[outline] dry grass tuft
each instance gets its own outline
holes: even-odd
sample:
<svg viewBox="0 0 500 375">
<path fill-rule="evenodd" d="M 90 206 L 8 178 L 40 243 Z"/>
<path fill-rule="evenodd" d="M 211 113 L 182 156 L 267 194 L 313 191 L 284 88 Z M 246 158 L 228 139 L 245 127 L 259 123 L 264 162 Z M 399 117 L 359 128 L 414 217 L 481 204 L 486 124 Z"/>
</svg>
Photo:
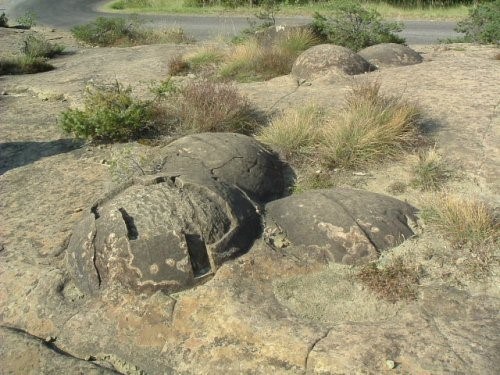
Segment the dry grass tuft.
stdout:
<svg viewBox="0 0 500 375">
<path fill-rule="evenodd" d="M 413 170 L 414 177 L 411 183 L 414 187 L 420 188 L 422 190 L 439 190 L 452 176 L 452 171 L 446 164 L 441 155 L 434 148 L 418 153 L 418 161 Z"/>
<path fill-rule="evenodd" d="M 246 98 L 240 95 L 234 86 L 222 83 L 216 83 L 206 80 L 189 83 L 184 87 L 168 96 L 155 105 L 155 113 L 157 117 L 163 117 L 174 133 L 183 134 L 189 134 L 203 132 L 234 132 L 246 134 L 253 134 L 259 126 L 259 115 Z"/>
<path fill-rule="evenodd" d="M 321 150 L 321 158 L 328 167 L 335 168 L 359 168 L 390 158 L 396 157 L 405 149 L 415 146 L 419 139 L 419 110 L 413 105 L 394 96 L 387 96 L 380 94 L 380 83 L 366 83 L 353 88 L 338 116 L 329 121 L 323 132 L 323 144 Z"/>
<path fill-rule="evenodd" d="M 172 76 L 182 75 L 188 72 L 190 68 L 190 64 L 181 56 L 176 56 L 171 59 L 170 59 L 168 63 L 169 73 Z"/>
<path fill-rule="evenodd" d="M 320 142 L 320 134 L 321 128 L 325 115 L 321 109 L 315 106 L 309 106 L 304 108 L 288 110 L 277 117 L 267 126 L 262 128 L 257 138 L 261 142 L 270 146 L 287 160 L 302 160 L 304 157 L 312 154 L 316 145 Z"/>
<path fill-rule="evenodd" d="M 498 220 L 493 209 L 483 202 L 477 200 L 467 199 L 447 194 L 442 194 L 429 201 L 422 211 L 422 217 L 427 224 L 435 228 L 456 247 L 467 246 L 475 247 L 482 246 L 489 243 L 498 243 L 500 230 Z"/>
<path fill-rule="evenodd" d="M 417 289 L 421 272 L 419 268 L 411 268 L 405 265 L 401 258 L 396 258 L 392 263 L 382 268 L 378 268 L 375 262 L 362 266 L 357 275 L 357 279 L 369 289 L 375 293 L 380 297 L 391 302 L 396 302 L 400 300 L 415 300 L 417 297 Z"/>
</svg>

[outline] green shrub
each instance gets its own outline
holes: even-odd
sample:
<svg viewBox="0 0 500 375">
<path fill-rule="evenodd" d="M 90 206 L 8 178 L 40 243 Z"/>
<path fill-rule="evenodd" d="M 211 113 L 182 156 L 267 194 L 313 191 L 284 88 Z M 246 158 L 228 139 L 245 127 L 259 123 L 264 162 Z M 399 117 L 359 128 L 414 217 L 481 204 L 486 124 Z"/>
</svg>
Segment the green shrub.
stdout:
<svg viewBox="0 0 500 375">
<path fill-rule="evenodd" d="M 50 58 L 60 54 L 64 52 L 64 46 L 59 45 L 51 43 L 41 36 L 29 35 L 23 41 L 24 45 L 21 51 L 26 55 L 32 57 L 39 57 Z"/>
<path fill-rule="evenodd" d="M 49 71 L 55 69 L 52 65 L 46 62 L 46 59 L 38 57 L 33 57 L 24 55 L 24 56 L 13 58 L 4 58 L 0 59 L 0 75 L 15 74 L 31 74 Z"/>
<path fill-rule="evenodd" d="M 470 42 L 482 44 L 500 44 L 500 0 L 494 0 L 496 1 L 479 3 L 469 10 L 469 17 L 457 23 L 456 32 L 465 33 L 465 37 L 456 41 Z"/>
<path fill-rule="evenodd" d="M 78 138 L 82 138 L 100 142 L 125 141 L 134 139 L 149 130 L 151 123 L 151 118 L 150 103 L 137 101 L 131 97 L 131 87 L 125 88 L 117 82 L 113 84 L 89 87 L 86 92 L 83 110 L 74 109 L 70 109 L 62 113 L 60 119 L 60 123 L 63 130 L 74 135 Z"/>
<path fill-rule="evenodd" d="M 8 19 L 5 13 L 3 12 L 0 16 L 0 27 L 7 28 L 8 26 Z"/>
<path fill-rule="evenodd" d="M 402 30 L 402 25 L 394 22 L 383 22 L 379 13 L 373 10 L 367 10 L 357 3 L 348 1 L 342 1 L 334 4 L 329 14 L 325 16 L 319 13 L 315 13 L 312 25 L 316 33 L 322 37 L 329 43 L 346 47 L 356 51 L 372 45 L 383 43 L 405 43 L 404 39 L 394 33 Z"/>
<path fill-rule="evenodd" d="M 25 29 L 29 29 L 35 26 L 36 26 L 36 15 L 35 13 L 31 11 L 27 11 L 24 15 L 21 16 L 16 19 L 16 23 L 18 24 L 18 27 Z"/>
<path fill-rule="evenodd" d="M 99 46 L 126 46 L 143 44 L 166 43 L 178 43 L 191 42 L 192 40 L 185 35 L 184 31 L 180 28 L 150 29 L 144 28 L 139 19 L 112 18 L 98 17 L 95 21 L 72 28 L 71 31 L 77 39 L 89 44 Z"/>
</svg>

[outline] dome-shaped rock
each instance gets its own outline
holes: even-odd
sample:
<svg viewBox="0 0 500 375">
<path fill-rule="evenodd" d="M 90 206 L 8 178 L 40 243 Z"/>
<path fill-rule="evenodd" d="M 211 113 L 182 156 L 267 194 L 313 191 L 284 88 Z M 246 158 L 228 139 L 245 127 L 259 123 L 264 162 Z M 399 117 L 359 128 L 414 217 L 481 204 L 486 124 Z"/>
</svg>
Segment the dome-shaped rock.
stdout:
<svg viewBox="0 0 500 375">
<path fill-rule="evenodd" d="M 405 66 L 417 64 L 422 62 L 422 56 L 411 48 L 400 44 L 392 43 L 382 43 L 384 44 L 379 44 L 368 47 L 358 52 L 358 54 L 372 64 L 378 67 Z"/>
<path fill-rule="evenodd" d="M 331 72 L 340 72 L 344 74 L 351 75 L 360 74 L 374 70 L 376 68 L 362 57 L 345 47 L 328 44 L 321 44 L 308 49 L 298 56 L 292 68 L 292 75 L 300 79 L 312 80 Z"/>
<path fill-rule="evenodd" d="M 223 262 L 248 249 L 261 231 L 261 219 L 254 206 L 239 189 L 215 182 L 209 188 L 185 179 L 181 181 L 175 176 L 146 176 L 142 182 L 130 186 L 95 205 L 75 228 L 67 248 L 67 262 L 77 284 L 83 292 L 90 293 L 117 285 L 140 292 L 161 290 L 172 292 L 192 286 L 202 277 L 213 273 Z"/>
<path fill-rule="evenodd" d="M 204 184 L 210 184 L 209 179 L 226 183 L 230 185 L 234 185 L 241 189 L 253 199 L 259 202 L 265 202 L 282 197 L 285 189 L 284 166 L 277 155 L 264 148 L 261 144 L 251 137 L 234 133 L 202 133 L 183 137 L 169 144 L 158 151 L 158 155 L 162 159 L 156 169 L 158 173 L 175 174 L 179 176 L 189 176 L 190 180 L 197 181 Z"/>
<path fill-rule="evenodd" d="M 365 191 L 350 189 L 327 189 L 306 192 L 271 202 L 266 205 L 266 222 L 271 233 L 278 228 L 293 245 L 312 247 L 324 252 L 327 257 L 336 262 L 348 264 L 359 264 L 377 258 L 380 251 L 397 245 L 414 234 L 408 223 L 408 218 L 413 220 L 416 209 L 406 203 L 390 197 Z"/>
</svg>

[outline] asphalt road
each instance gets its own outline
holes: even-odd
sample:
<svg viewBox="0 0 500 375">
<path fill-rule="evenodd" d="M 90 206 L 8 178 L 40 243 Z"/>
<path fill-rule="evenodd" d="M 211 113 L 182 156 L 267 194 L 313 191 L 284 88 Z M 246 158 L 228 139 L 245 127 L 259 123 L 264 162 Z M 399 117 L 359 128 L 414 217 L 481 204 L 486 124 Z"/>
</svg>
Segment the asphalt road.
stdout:
<svg viewBox="0 0 500 375">
<path fill-rule="evenodd" d="M 35 12 L 38 23 L 60 28 L 69 28 L 92 20 L 99 16 L 116 16 L 112 14 L 99 12 L 97 7 L 104 2 L 100 0 L 0 0 L 0 9 L 5 8 L 8 16 L 13 20 L 29 10 Z M 247 17 L 202 15 L 194 16 L 173 15 L 147 16 L 140 17 L 159 25 L 167 25 L 180 27 L 197 40 L 204 40 L 219 36 L 231 36 L 235 35 L 248 25 Z M 453 30 L 455 22 L 429 21 L 404 21 L 405 28 L 401 35 L 406 38 L 408 44 L 434 44 L 440 39 L 458 36 Z M 278 24 L 303 24 L 308 22 L 309 18 L 303 17 L 294 17 L 292 18 L 278 18 Z"/>
</svg>

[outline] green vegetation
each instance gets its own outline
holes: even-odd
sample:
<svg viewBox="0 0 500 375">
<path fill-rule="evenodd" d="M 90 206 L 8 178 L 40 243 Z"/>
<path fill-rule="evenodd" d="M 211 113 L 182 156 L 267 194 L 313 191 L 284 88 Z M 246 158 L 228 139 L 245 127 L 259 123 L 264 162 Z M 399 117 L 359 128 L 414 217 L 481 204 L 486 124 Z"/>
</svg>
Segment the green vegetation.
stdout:
<svg viewBox="0 0 500 375">
<path fill-rule="evenodd" d="M 132 98 L 131 93 L 131 87 L 125 88 L 117 82 L 115 84 L 88 87 L 86 92 L 84 106 L 84 110 L 72 109 L 63 112 L 60 119 L 61 126 L 64 131 L 74 134 L 77 138 L 81 138 L 104 142 L 121 141 L 125 141 L 136 138 L 140 135 L 145 133 L 149 126 L 151 121 L 149 107 L 149 103 L 138 101 Z"/>
<path fill-rule="evenodd" d="M 402 258 L 396 258 L 389 264 L 379 268 L 376 263 L 369 263 L 361 268 L 357 275 L 357 279 L 369 289 L 382 298 L 391 302 L 396 302 L 400 300 L 415 300 L 417 297 L 417 290 L 421 273 L 417 267 L 410 267 L 404 264 Z"/>
<path fill-rule="evenodd" d="M 255 1 L 237 1 L 243 5 L 235 7 L 224 5 L 222 1 L 198 0 L 118 0 L 106 6 L 107 10 L 119 12 L 142 13 L 180 13 L 203 14 L 242 14 L 251 16 L 260 11 L 263 7 Z M 377 11 L 385 19 L 425 19 L 458 20 L 466 16 L 468 10 L 467 5 L 471 4 L 472 0 L 446 1 L 422 1 L 418 0 L 400 1 L 377 1 L 363 0 L 359 2 L 366 8 Z M 312 15 L 316 12 L 324 12 L 334 1 L 323 1 L 282 1 L 270 2 L 279 5 L 279 14 L 283 16 L 304 15 Z M 263 5 L 270 4 L 266 0 Z"/>
<path fill-rule="evenodd" d="M 323 37 L 326 42 L 346 47 L 356 51 L 372 45 L 383 43 L 403 43 L 406 41 L 394 33 L 403 30 L 402 24 L 391 22 L 383 22 L 379 13 L 373 10 L 367 10 L 357 3 L 350 1 L 341 1 L 332 6 L 331 11 L 325 16 L 319 13 L 315 13 L 312 25 L 315 32 Z"/>
<path fill-rule="evenodd" d="M 334 118 L 326 124 L 323 131 L 322 144 L 320 150 L 320 156 L 324 164 L 331 168 L 362 168 L 374 163 L 398 156 L 404 149 L 415 145 L 418 141 L 419 129 L 418 123 L 419 111 L 415 106 L 395 96 L 388 96 L 380 94 L 380 86 L 377 82 L 354 87 L 348 96 L 345 105 Z"/>
<path fill-rule="evenodd" d="M 500 0 L 493 0 L 495 1 L 479 3 L 470 9 L 468 17 L 457 24 L 456 31 L 466 34 L 465 36 L 457 41 L 469 42 L 483 44 L 500 44 Z"/>
<path fill-rule="evenodd" d="M 500 227 L 497 218 L 493 209 L 486 204 L 480 201 L 469 199 L 465 199 L 460 197 L 447 194 L 443 194 L 430 200 L 422 212 L 422 217 L 427 224 L 435 228 L 456 247 L 466 246 L 475 247 L 482 246 L 488 243 L 498 243 L 500 236 Z"/>
<path fill-rule="evenodd" d="M 2 14 L 0 16 L 0 27 L 7 28 L 8 28 L 8 19 L 5 13 L 3 11 Z"/>
<path fill-rule="evenodd" d="M 413 170 L 414 177 L 411 183 L 413 186 L 425 190 L 439 190 L 452 176 L 452 172 L 440 154 L 433 148 L 418 154 L 418 161 Z"/>
<path fill-rule="evenodd" d="M 59 120 L 62 129 L 76 137 L 98 142 L 122 142 L 147 137 L 154 137 L 166 134 L 181 135 L 202 132 L 237 132 L 247 134 L 253 133 L 259 124 L 259 117 L 246 99 L 239 94 L 233 86 L 225 84 L 206 81 L 193 82 L 181 88 L 174 85 L 171 80 L 167 80 L 151 89 L 156 95 L 155 100 L 141 101 L 133 98 L 131 87 L 124 88 L 119 82 L 88 87 L 86 91 L 83 109 L 70 109 L 62 113 Z"/>
<path fill-rule="evenodd" d="M 51 43 L 46 39 L 42 36 L 30 35 L 25 37 L 23 43 L 22 52 L 26 55 L 34 58 L 38 57 L 45 58 L 50 58 L 54 57 L 63 53 L 65 47 L 60 45 Z"/>
<path fill-rule="evenodd" d="M 185 43 L 193 41 L 185 35 L 182 29 L 178 28 L 171 28 L 156 30 L 146 28 L 141 25 L 141 21 L 137 19 L 111 18 L 99 17 L 94 21 L 80 26 L 76 26 L 71 30 L 75 38 L 91 45 L 102 46 L 127 46 L 144 44 L 165 43 Z"/>
<path fill-rule="evenodd" d="M 29 29 L 35 26 L 36 26 L 36 15 L 35 13 L 31 11 L 27 11 L 24 15 L 21 16 L 16 19 L 16 23 L 18 24 L 17 28 Z"/>
<path fill-rule="evenodd" d="M 46 59 L 38 57 L 34 57 L 23 55 L 23 56 L 11 58 L 0 58 L 0 75 L 15 74 L 31 74 L 53 70 L 54 68 L 52 65 L 46 62 Z"/>
</svg>

